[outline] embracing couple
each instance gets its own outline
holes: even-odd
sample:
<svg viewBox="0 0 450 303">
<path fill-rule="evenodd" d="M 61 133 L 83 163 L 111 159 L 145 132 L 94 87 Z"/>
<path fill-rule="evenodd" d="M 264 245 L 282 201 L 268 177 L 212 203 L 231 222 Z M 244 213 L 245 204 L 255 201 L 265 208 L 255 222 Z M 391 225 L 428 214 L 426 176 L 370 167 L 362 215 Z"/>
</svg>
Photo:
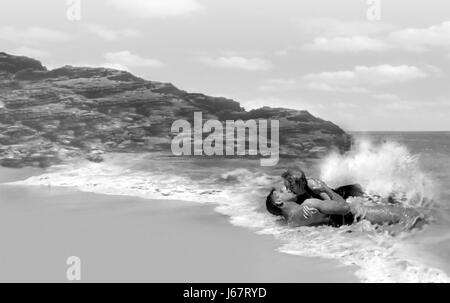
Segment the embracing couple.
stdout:
<svg viewBox="0 0 450 303">
<path fill-rule="evenodd" d="M 294 173 L 289 171 L 282 174 L 284 185 L 281 189 L 272 189 L 266 200 L 266 206 L 268 211 L 272 214 L 278 216 L 283 216 L 289 224 L 296 226 L 310 226 L 327 225 L 335 227 L 339 227 L 343 225 L 349 225 L 363 219 L 377 225 L 391 225 L 398 224 L 402 225 L 408 229 L 415 227 L 418 223 L 423 221 L 423 217 L 419 212 L 412 208 L 408 208 L 401 206 L 385 204 L 368 206 L 364 205 L 362 197 L 364 193 L 360 185 L 348 185 L 333 189 L 320 180 L 306 177 L 303 171 L 300 170 Z M 352 202 L 347 202 L 348 197 L 361 197 L 352 200 Z"/>
</svg>

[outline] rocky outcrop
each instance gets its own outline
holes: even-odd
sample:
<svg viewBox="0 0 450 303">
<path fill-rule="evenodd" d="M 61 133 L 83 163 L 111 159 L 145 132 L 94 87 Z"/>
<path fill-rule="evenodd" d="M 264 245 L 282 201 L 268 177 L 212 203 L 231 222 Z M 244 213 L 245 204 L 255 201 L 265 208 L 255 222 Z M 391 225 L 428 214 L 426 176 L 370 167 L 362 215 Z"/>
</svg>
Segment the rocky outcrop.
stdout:
<svg viewBox="0 0 450 303">
<path fill-rule="evenodd" d="M 280 139 L 282 156 L 302 156 L 309 157 L 318 156 L 334 148 L 344 151 L 350 147 L 351 137 L 333 123 L 317 118 L 305 111 L 266 107 L 246 112 L 235 100 L 190 93 L 179 89 L 171 84 L 144 80 L 127 72 L 110 69 L 65 66 L 54 70 L 48 70 L 39 62 L 33 59 L 0 53 L 0 164 L 6 166 L 47 166 L 64 160 L 71 157 L 84 157 L 92 161 L 101 161 L 104 152 L 143 152 L 150 151 L 169 152 L 172 137 L 171 126 L 174 121 L 180 119 L 192 121 L 194 112 L 201 111 L 204 119 L 232 120 L 265 119 L 276 119 L 280 121 Z"/>
<path fill-rule="evenodd" d="M 21 56 L 15 56 L 7 54 L 3 52 L 0 52 L 0 71 L 11 73 L 15 73 L 21 71 L 45 71 L 46 69 L 39 61 L 25 57 Z"/>
</svg>

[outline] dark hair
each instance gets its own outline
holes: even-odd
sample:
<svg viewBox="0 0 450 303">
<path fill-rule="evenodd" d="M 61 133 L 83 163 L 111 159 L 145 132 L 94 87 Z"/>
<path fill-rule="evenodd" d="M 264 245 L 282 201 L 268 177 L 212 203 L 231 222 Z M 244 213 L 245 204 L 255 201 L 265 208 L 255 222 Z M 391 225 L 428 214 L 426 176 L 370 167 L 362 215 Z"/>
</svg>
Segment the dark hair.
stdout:
<svg viewBox="0 0 450 303">
<path fill-rule="evenodd" d="M 274 188 L 273 188 L 268 196 L 267 195 L 266 202 L 266 207 L 267 209 L 272 215 L 281 216 L 282 214 L 281 208 L 275 204 L 275 201 L 273 197 L 273 193 L 274 193 L 276 189 Z"/>
</svg>

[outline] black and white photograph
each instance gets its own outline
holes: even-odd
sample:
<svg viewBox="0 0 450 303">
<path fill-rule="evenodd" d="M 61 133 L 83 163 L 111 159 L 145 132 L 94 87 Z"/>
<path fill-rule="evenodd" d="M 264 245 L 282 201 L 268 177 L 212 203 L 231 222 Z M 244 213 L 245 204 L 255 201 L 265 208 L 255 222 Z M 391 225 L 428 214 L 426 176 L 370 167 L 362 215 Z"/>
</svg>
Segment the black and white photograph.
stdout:
<svg viewBox="0 0 450 303">
<path fill-rule="evenodd" d="M 100 284 L 105 283 L 156 283 L 185 285 L 175 294 L 182 302 L 219 301 L 259 302 L 271 296 L 270 284 L 449 283 L 450 275 L 450 2 L 442 0 L 353 0 L 347 1 L 239 0 L 0 0 L 0 283 Z"/>
</svg>

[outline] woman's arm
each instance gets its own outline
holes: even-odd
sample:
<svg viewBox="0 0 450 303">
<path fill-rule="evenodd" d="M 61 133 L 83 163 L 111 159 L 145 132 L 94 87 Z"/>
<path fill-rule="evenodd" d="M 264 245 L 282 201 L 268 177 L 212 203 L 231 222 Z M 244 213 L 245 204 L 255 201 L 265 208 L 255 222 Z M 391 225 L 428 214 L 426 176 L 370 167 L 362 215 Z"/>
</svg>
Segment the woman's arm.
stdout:
<svg viewBox="0 0 450 303">
<path fill-rule="evenodd" d="M 302 205 L 303 207 L 303 212 L 306 217 L 309 217 L 311 214 L 310 208 L 316 209 L 320 212 L 324 214 L 331 215 L 345 215 L 350 212 L 350 207 L 348 203 L 344 201 L 327 200 L 311 199 L 306 199 Z"/>
</svg>

